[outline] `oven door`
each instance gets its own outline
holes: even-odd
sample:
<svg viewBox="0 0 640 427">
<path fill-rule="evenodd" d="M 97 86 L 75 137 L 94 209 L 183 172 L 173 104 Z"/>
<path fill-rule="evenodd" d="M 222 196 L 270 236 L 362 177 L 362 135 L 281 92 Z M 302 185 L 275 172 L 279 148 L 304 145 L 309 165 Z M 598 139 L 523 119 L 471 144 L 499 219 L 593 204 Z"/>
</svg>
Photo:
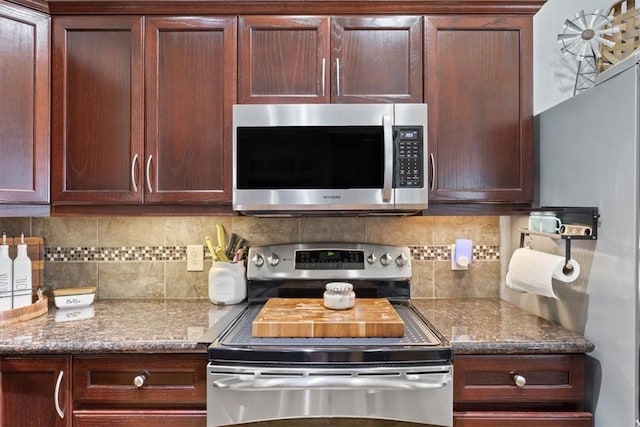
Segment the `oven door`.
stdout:
<svg viewBox="0 0 640 427">
<path fill-rule="evenodd" d="M 284 419 L 321 418 L 369 418 L 410 422 L 438 426 L 451 426 L 453 415 L 453 369 L 450 364 L 403 366 L 348 367 L 340 366 L 317 367 L 251 366 L 233 366 L 212 363 L 208 364 L 207 427 L 233 424 Z"/>
</svg>

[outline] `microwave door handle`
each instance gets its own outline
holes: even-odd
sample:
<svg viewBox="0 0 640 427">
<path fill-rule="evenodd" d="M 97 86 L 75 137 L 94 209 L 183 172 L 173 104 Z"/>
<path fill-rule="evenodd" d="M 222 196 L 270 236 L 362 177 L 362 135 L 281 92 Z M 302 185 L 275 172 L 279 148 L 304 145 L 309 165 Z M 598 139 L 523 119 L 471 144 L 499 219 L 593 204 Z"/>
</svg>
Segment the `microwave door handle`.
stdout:
<svg viewBox="0 0 640 427">
<path fill-rule="evenodd" d="M 383 118 L 384 160 L 383 194 L 383 202 L 390 202 L 391 198 L 392 184 L 393 160 L 393 139 L 391 119 L 391 115 L 383 115 L 382 120 Z"/>
</svg>

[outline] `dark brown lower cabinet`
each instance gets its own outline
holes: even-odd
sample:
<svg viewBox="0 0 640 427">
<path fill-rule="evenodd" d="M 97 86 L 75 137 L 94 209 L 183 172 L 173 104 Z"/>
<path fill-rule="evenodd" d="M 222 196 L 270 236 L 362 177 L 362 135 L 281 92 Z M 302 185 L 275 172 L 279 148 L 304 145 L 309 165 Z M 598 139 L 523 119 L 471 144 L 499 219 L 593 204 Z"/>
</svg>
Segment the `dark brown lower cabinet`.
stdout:
<svg viewBox="0 0 640 427">
<path fill-rule="evenodd" d="M 454 427 L 592 427 L 594 418 L 584 407 L 586 376 L 586 356 L 582 354 L 538 354 L 534 355 L 462 355 L 454 357 Z"/>
<path fill-rule="evenodd" d="M 39 356 L 0 356 L 0 426 L 15 427 L 31 427 L 35 426 L 58 427 L 71 427 L 71 410 L 72 406 L 71 391 L 71 358 L 67 356 Z"/>
<path fill-rule="evenodd" d="M 57 427 L 152 427 L 204 427 L 206 423 L 206 354 L 128 354 L 56 356 L 4 356 L 0 358 L 0 425 L 15 427 L 48 426 Z M 592 414 L 585 409 L 586 359 L 585 354 L 537 354 L 533 355 L 454 355 L 454 427 L 593 427 Z"/>
<path fill-rule="evenodd" d="M 74 404 L 73 427 L 117 427 L 121 426 L 150 427 L 204 427 L 206 423 L 206 374 L 207 354 L 142 354 L 120 355 L 79 355 L 73 357 L 73 400 Z"/>
</svg>

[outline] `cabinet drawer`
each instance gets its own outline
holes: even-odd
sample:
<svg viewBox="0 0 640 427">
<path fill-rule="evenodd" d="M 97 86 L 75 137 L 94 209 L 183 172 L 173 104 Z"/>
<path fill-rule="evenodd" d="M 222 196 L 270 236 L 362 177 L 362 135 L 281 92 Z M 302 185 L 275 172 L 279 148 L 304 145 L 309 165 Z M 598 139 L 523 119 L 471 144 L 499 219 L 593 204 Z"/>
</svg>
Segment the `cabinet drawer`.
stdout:
<svg viewBox="0 0 640 427">
<path fill-rule="evenodd" d="M 75 357 L 73 363 L 73 396 L 77 408 L 115 405 L 139 408 L 160 407 L 164 408 L 183 407 L 191 407 L 204 408 L 206 404 L 206 354 L 196 355 L 165 354 L 161 356 L 155 355 L 81 356 Z M 136 377 L 140 383 L 135 385 Z"/>
<path fill-rule="evenodd" d="M 591 413 L 583 412 L 537 412 L 462 412 L 460 413 L 454 413 L 454 427 L 521 427 L 525 425 L 528 427 L 591 427 L 593 422 Z"/>
<path fill-rule="evenodd" d="M 145 411 L 115 410 L 111 411 L 99 410 L 91 410 L 75 411 L 73 418 L 73 427 L 129 427 L 133 426 L 138 427 L 206 427 L 206 412 L 204 409 L 199 411 L 185 410 L 163 411 L 157 411 L 149 410 Z"/>
<path fill-rule="evenodd" d="M 585 356 L 581 354 L 568 354 L 564 355 L 517 355 L 495 356 L 474 355 L 454 357 L 454 402 L 459 403 L 490 403 L 511 402 L 539 404 L 546 403 L 580 402 L 584 399 L 585 375 Z M 525 383 L 516 384 L 518 378 Z"/>
</svg>

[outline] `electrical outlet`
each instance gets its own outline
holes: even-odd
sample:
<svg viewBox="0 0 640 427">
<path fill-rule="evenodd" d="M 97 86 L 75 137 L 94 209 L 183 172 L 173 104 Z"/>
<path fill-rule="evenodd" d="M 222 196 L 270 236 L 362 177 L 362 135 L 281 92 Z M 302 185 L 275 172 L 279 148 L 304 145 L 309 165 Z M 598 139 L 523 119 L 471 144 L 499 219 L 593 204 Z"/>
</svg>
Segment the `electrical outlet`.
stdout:
<svg viewBox="0 0 640 427">
<path fill-rule="evenodd" d="M 187 245 L 187 271 L 204 271 L 204 245 Z"/>
</svg>

